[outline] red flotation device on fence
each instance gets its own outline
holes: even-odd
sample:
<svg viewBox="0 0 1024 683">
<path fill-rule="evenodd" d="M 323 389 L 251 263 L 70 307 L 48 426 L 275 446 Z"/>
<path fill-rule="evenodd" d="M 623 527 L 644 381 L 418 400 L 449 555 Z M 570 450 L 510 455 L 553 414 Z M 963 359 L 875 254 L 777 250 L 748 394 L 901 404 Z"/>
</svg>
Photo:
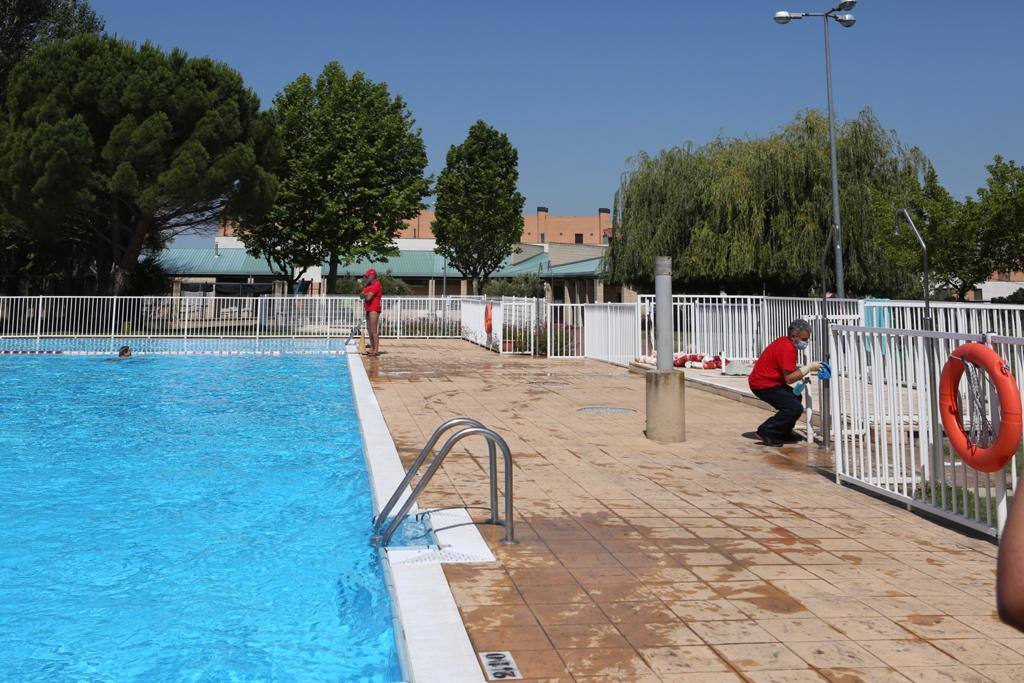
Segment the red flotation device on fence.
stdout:
<svg viewBox="0 0 1024 683">
<path fill-rule="evenodd" d="M 489 336 L 492 334 L 492 305 L 488 303 L 485 305 L 484 314 L 484 326 L 486 334 Z"/>
<path fill-rule="evenodd" d="M 967 465 L 981 472 L 992 473 L 1001 470 L 1015 454 L 1022 437 L 1022 406 L 1019 388 L 1004 359 L 987 346 L 977 343 L 968 343 L 954 350 L 941 373 L 939 392 L 939 413 L 951 446 Z M 985 448 L 973 443 L 964 428 L 960 401 L 959 384 L 967 362 L 977 365 L 987 373 L 998 393 L 1001 413 L 999 431 L 993 443 Z"/>
</svg>

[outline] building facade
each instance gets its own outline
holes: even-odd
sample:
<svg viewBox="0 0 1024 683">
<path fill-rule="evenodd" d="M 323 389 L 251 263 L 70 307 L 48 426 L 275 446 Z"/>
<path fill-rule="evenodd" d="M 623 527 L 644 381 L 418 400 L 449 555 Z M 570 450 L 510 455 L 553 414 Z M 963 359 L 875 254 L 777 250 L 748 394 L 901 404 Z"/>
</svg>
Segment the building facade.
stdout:
<svg viewBox="0 0 1024 683">
<path fill-rule="evenodd" d="M 552 215 L 546 207 L 538 207 L 534 214 L 523 214 L 524 229 L 521 241 L 528 244 L 564 244 L 607 245 L 612 236 L 612 225 L 610 209 L 600 208 L 595 215 Z M 436 217 L 435 211 L 424 210 L 415 218 L 406 221 L 406 227 L 399 234 L 399 238 L 412 239 L 430 239 L 434 237 L 431 226 Z"/>
</svg>

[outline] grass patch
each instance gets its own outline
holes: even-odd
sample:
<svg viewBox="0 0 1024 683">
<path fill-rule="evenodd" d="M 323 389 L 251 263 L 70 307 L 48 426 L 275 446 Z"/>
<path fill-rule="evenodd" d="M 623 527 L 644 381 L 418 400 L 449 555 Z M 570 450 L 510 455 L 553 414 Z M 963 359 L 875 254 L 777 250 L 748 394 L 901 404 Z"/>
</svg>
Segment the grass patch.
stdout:
<svg viewBox="0 0 1024 683">
<path fill-rule="evenodd" d="M 978 495 L 973 490 L 962 485 L 955 487 L 947 484 L 923 482 L 917 490 L 914 498 L 935 505 L 953 513 L 978 521 L 995 524 L 998 501 L 994 489 L 991 493 L 979 486 Z M 1012 494 L 1007 493 L 1008 502 L 1012 500 Z M 934 500 L 932 496 L 933 489 L 935 495 Z M 943 499 L 943 488 L 946 495 Z"/>
</svg>

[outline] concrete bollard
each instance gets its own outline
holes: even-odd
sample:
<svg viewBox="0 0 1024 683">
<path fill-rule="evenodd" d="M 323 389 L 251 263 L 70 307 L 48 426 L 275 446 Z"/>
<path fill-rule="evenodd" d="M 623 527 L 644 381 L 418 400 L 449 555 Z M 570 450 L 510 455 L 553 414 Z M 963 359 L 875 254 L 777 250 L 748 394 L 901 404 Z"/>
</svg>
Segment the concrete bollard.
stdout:
<svg viewBox="0 0 1024 683">
<path fill-rule="evenodd" d="M 657 369 L 646 373 L 646 435 L 649 439 L 666 442 L 685 442 L 685 376 L 683 372 L 673 367 L 673 306 L 671 281 L 672 275 L 671 258 L 657 256 L 655 270 L 655 297 Z"/>
<path fill-rule="evenodd" d="M 646 374 L 646 437 L 652 440 L 663 442 L 682 442 L 686 441 L 685 418 L 685 376 L 682 370 L 673 369 L 665 371 L 657 370 L 649 370 Z"/>
</svg>

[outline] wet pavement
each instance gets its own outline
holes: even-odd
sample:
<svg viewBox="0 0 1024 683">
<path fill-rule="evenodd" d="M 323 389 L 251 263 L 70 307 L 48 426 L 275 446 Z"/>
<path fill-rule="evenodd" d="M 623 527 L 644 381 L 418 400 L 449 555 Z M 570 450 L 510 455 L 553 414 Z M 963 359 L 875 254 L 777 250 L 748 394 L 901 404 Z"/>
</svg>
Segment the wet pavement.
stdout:
<svg viewBox="0 0 1024 683">
<path fill-rule="evenodd" d="M 501 528 L 480 526 L 499 563 L 444 566 L 476 651 L 509 650 L 526 679 L 556 681 L 923 681 L 1024 680 L 1024 634 L 999 623 L 994 610 L 995 545 L 943 527 L 900 508 L 835 484 L 826 476 L 830 458 L 811 445 L 769 449 L 743 437 L 765 418 L 762 410 L 712 393 L 690 390 L 687 395 L 688 443 L 671 446 L 644 439 L 644 378 L 603 363 L 498 356 L 463 341 L 385 341 L 382 357 L 363 360 L 398 449 L 407 465 L 439 423 L 456 415 L 477 418 L 506 437 L 514 455 L 518 546 L 500 545 Z M 465 441 L 451 455 L 424 495 L 425 506 L 467 505 L 476 520 L 487 516 L 487 465 L 485 444 Z"/>
</svg>

